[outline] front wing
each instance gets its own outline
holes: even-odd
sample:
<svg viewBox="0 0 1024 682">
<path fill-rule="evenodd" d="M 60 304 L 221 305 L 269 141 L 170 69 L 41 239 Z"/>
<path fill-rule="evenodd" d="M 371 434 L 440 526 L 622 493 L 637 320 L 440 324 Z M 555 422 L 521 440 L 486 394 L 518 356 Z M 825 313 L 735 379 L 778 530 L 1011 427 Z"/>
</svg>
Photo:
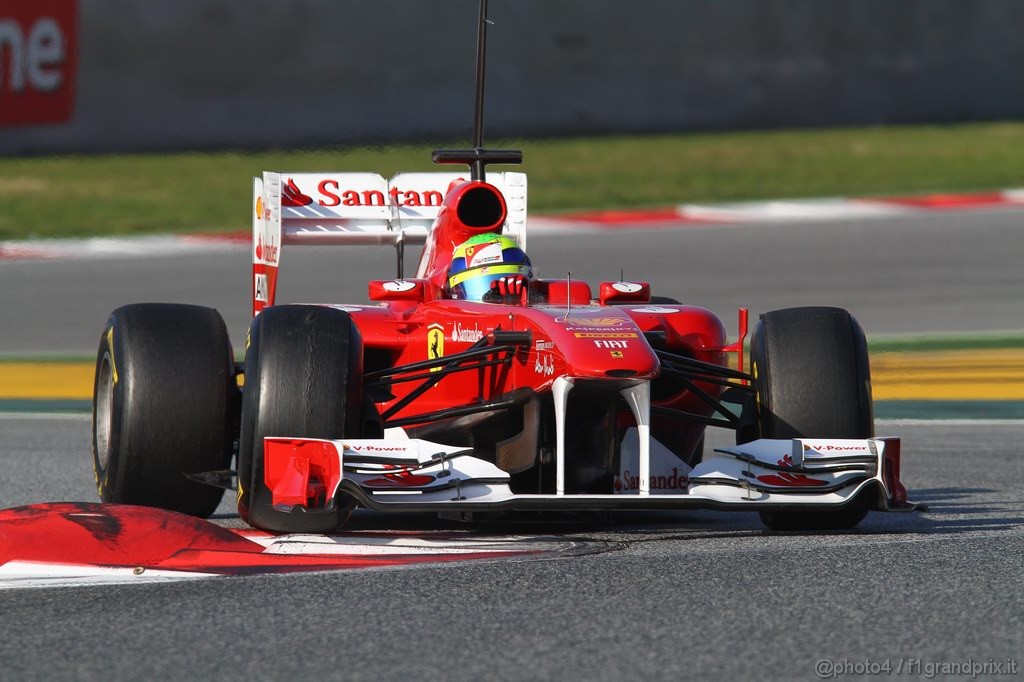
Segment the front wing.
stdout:
<svg viewBox="0 0 1024 682">
<path fill-rule="evenodd" d="M 922 507 L 908 502 L 900 477 L 900 442 L 898 438 L 761 440 L 720 450 L 690 471 L 684 483 L 670 494 L 650 494 L 648 484 L 632 494 L 517 494 L 511 491 L 508 474 L 470 450 L 417 439 L 388 439 L 330 440 L 299 438 L 267 438 L 265 442 L 265 483 L 272 492 L 273 506 L 282 511 L 313 512 L 323 508 L 339 494 L 348 494 L 364 507 L 376 510 L 455 513 L 513 510 L 602 510 L 703 508 L 745 510 L 834 510 L 867 498 L 868 508 L 881 511 L 911 511 Z"/>
</svg>

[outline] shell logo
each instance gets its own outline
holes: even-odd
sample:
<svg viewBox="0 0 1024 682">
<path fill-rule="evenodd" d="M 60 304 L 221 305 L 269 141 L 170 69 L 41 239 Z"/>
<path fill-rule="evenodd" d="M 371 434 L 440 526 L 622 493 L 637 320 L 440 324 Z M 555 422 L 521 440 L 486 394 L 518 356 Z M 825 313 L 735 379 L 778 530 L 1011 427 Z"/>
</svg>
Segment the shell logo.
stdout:
<svg viewBox="0 0 1024 682">
<path fill-rule="evenodd" d="M 257 220 L 269 220 L 271 216 L 271 211 L 269 206 L 263 202 L 262 196 L 258 196 L 255 205 L 255 216 Z"/>
</svg>

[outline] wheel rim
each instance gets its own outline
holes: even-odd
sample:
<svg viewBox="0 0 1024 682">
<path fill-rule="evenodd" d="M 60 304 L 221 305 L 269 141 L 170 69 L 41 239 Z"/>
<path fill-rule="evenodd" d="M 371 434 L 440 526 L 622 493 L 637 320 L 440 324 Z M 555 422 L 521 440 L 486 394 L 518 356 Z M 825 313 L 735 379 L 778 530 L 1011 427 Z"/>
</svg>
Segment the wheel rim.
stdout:
<svg viewBox="0 0 1024 682">
<path fill-rule="evenodd" d="M 96 410 L 94 420 L 96 459 L 97 466 L 100 472 L 106 471 L 110 456 L 110 448 L 112 428 L 112 403 L 114 387 L 112 369 L 109 352 L 105 352 L 101 361 L 97 376 L 96 397 Z"/>
</svg>

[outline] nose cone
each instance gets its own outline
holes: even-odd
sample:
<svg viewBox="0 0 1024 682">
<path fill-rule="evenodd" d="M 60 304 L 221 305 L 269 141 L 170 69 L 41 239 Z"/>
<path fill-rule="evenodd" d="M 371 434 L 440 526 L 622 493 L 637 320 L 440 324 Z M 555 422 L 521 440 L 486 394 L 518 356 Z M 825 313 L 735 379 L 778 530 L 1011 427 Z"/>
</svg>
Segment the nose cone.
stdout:
<svg viewBox="0 0 1024 682">
<path fill-rule="evenodd" d="M 613 308 L 599 308 L 582 312 L 574 311 L 566 317 L 564 307 L 548 327 L 559 351 L 565 359 L 567 374 L 572 377 L 595 379 L 653 379 L 658 373 L 660 365 L 658 359 L 647 342 L 641 330 L 627 314 Z"/>
</svg>

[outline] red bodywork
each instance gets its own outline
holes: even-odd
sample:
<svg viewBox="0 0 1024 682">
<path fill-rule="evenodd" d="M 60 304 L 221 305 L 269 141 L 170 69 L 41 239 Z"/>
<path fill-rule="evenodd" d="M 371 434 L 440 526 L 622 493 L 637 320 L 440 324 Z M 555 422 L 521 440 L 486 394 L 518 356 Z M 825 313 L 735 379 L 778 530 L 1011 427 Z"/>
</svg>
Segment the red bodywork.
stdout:
<svg viewBox="0 0 1024 682">
<path fill-rule="evenodd" d="M 668 353 L 723 367 L 730 352 L 741 356 L 746 317 L 741 314 L 741 338 L 729 345 L 721 319 L 704 308 L 678 304 L 651 303 L 651 286 L 646 282 L 602 282 L 595 292 L 585 281 L 533 280 L 528 303 L 496 304 L 449 299 L 444 292 L 453 249 L 474 235 L 502 231 L 509 216 L 509 205 L 499 188 L 486 182 L 457 180 L 451 182 L 425 239 L 416 278 L 370 281 L 369 297 L 377 306 L 338 305 L 349 314 L 361 335 L 367 374 L 418 363 L 437 363 L 419 370 L 418 378 L 429 380 L 445 358 L 468 350 L 497 333 L 518 332 L 520 341 L 504 360 L 465 371 L 446 372 L 424 392 L 419 381 L 391 381 L 373 396 L 387 427 L 392 420 L 413 427 L 433 422 L 438 411 L 484 404 L 512 395 L 549 394 L 557 378 L 566 377 L 592 395 L 605 392 L 615 400 L 621 390 L 644 381 L 651 382 L 651 432 L 655 437 L 666 433 L 667 445 L 685 461 L 701 443 L 704 425 L 697 420 L 679 420 L 679 411 L 709 418 L 724 388 L 716 383 L 694 380 L 695 389 L 706 394 L 703 398 L 685 383 L 662 375 L 661 363 L 651 344 Z M 277 238 L 258 232 L 254 240 L 254 275 L 258 289 L 264 285 L 266 301 L 254 296 L 254 313 L 274 303 L 278 263 L 277 242 L 297 238 L 287 231 Z M 636 424 L 635 417 L 624 403 L 605 425 L 623 430 Z M 291 178 L 282 181 L 282 198 L 303 192 Z M 258 221 L 271 216 L 259 198 L 255 204 Z M 307 231 L 298 237 L 310 242 L 330 239 Z M 675 414 L 658 413 L 658 407 L 671 409 Z"/>
<path fill-rule="evenodd" d="M 671 306 L 672 312 L 637 312 L 636 308 L 661 308 L 668 310 L 670 306 L 574 306 L 568 309 L 563 300 L 530 306 L 514 306 L 439 299 L 418 303 L 394 301 L 382 307 L 349 312 L 362 333 L 364 348 L 388 350 L 395 366 L 431 360 L 469 349 L 472 344 L 494 330 L 531 332 L 532 346 L 515 354 L 512 364 L 487 367 L 476 373 L 464 372 L 448 376 L 406 409 L 411 414 L 478 401 L 486 401 L 525 386 L 539 392 L 549 390 L 555 377 L 565 375 L 582 379 L 619 381 L 623 378 L 657 380 L 660 364 L 643 332 L 664 332 L 668 349 L 710 364 L 725 364 L 725 330 L 720 320 L 711 311 L 693 306 Z M 652 403 L 701 414 L 710 414 L 710 408 L 688 391 L 659 395 L 656 382 Z M 407 394 L 415 385 L 394 384 L 395 400 L 382 404 L 382 410 Z M 717 397 L 720 387 L 710 384 L 698 384 L 708 393 Z"/>
</svg>

